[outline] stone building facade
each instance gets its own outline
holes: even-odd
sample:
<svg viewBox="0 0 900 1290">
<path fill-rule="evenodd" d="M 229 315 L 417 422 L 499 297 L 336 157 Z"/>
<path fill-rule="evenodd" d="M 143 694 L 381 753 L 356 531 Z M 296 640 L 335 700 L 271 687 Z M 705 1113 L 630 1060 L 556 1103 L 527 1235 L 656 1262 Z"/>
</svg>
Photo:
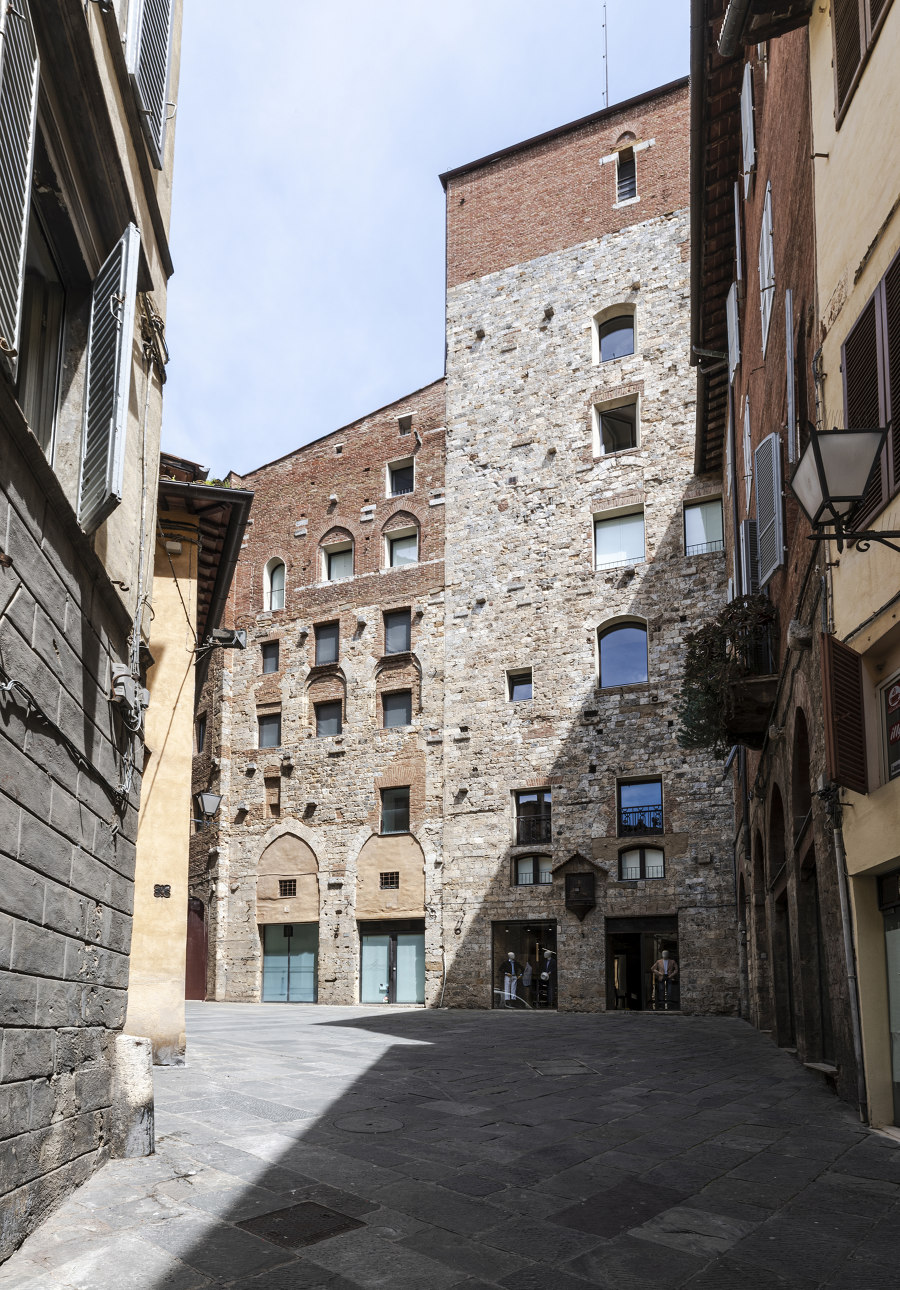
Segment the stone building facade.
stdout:
<svg viewBox="0 0 900 1290">
<path fill-rule="evenodd" d="M 731 1011 L 737 1007 L 730 792 L 714 759 L 678 747 L 674 720 L 683 635 L 716 613 L 726 593 L 719 479 L 693 473 L 694 392 L 688 356 L 688 91 L 683 80 L 443 176 L 447 197 L 447 365 L 445 381 L 236 481 L 256 492 L 254 518 L 235 578 L 234 623 L 250 629 L 254 645 L 208 680 L 199 710 L 213 739 L 195 763 L 195 787 L 217 785 L 227 804 L 218 827 L 193 838 L 192 893 L 207 913 L 210 998 L 301 997 L 333 1002 L 402 1000 L 471 1007 L 647 1008 L 658 1003 L 691 1011 Z M 411 613 L 409 657 L 388 652 L 381 623 L 394 608 Z M 403 729 L 385 729 L 384 691 L 410 690 L 413 713 Z M 410 824 L 402 844 L 383 812 L 394 787 L 409 791 Z M 390 570 L 391 533 L 418 535 L 418 563 Z M 316 665 L 316 636 L 329 621 L 340 622 L 338 662 Z M 390 499 L 390 464 L 415 462 L 414 492 Z M 266 609 L 272 569 L 286 567 L 284 609 Z M 346 723 L 340 735 L 315 736 L 318 718 L 330 703 Z M 353 576 L 328 582 L 329 560 L 353 547 Z M 652 969 L 665 953 L 681 972 L 655 989 Z M 411 998 L 399 988 L 404 953 L 421 977 Z M 262 649 L 278 640 L 277 670 L 266 674 Z M 304 983 L 296 997 L 284 980 L 289 968 Z M 388 965 L 382 985 L 372 954 Z M 520 966 L 503 973 L 511 950 Z"/>
<path fill-rule="evenodd" d="M 0 117 L 3 121 L 2 226 L 0 237 L 0 781 L 0 1260 L 7 1256 L 48 1210 L 116 1150 L 128 1150 L 131 1128 L 142 1143 L 152 1138 L 152 1119 L 130 1124 L 120 1076 L 141 1042 L 123 1038 L 132 922 L 137 814 L 143 767 L 143 670 L 145 666 L 165 351 L 162 320 L 171 265 L 167 239 L 174 139 L 167 104 L 177 89 L 180 4 L 148 6 L 132 0 L 128 26 L 123 6 L 75 5 L 54 0 L 17 0 L 0 8 Z"/>
</svg>

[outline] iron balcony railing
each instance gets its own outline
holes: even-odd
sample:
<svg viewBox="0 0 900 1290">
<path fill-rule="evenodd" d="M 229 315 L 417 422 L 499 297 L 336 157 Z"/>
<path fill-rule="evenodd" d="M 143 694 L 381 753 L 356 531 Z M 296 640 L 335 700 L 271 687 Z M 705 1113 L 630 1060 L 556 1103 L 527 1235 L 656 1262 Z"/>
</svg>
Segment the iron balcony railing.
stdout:
<svg viewBox="0 0 900 1290">
<path fill-rule="evenodd" d="M 549 814 L 545 816 L 518 816 L 516 824 L 517 845 L 527 845 L 539 843 L 549 843 L 551 839 L 551 818 Z"/>
<path fill-rule="evenodd" d="M 690 556 L 699 554 L 725 551 L 724 540 L 713 540 L 692 545 L 686 547 L 686 555 Z"/>
<path fill-rule="evenodd" d="M 636 807 L 620 807 L 619 812 L 619 835 L 634 834 L 663 833 L 663 811 L 661 806 L 638 806 Z"/>
</svg>

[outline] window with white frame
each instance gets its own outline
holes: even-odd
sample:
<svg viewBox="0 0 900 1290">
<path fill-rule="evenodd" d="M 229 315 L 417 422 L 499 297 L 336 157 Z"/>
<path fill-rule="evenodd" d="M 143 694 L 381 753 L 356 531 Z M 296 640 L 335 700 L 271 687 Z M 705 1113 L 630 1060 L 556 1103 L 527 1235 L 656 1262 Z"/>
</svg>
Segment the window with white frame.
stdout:
<svg viewBox="0 0 900 1290">
<path fill-rule="evenodd" d="M 389 568 L 402 567 L 417 563 L 419 558 L 418 545 L 418 531 L 414 526 L 387 533 L 386 537 L 388 562 Z"/>
<path fill-rule="evenodd" d="M 767 183 L 761 225 L 759 251 L 759 282 L 763 353 L 765 353 L 774 300 L 775 285 L 772 206 L 771 185 Z"/>
<path fill-rule="evenodd" d="M 327 581 L 337 581 L 352 577 L 354 573 L 354 559 L 353 544 L 350 539 L 323 546 L 324 572 Z"/>
<path fill-rule="evenodd" d="M 399 496 L 409 494 L 414 491 L 414 461 L 411 457 L 389 464 L 388 469 L 388 496 Z"/>
<path fill-rule="evenodd" d="M 266 563 L 264 574 L 264 611 L 271 611 L 283 610 L 285 606 L 285 579 L 286 571 L 284 562 L 276 556 Z"/>
<path fill-rule="evenodd" d="M 552 884 L 553 879 L 552 866 L 552 857 L 548 855 L 518 856 L 515 861 L 515 878 L 517 886 L 548 885 Z"/>
<path fill-rule="evenodd" d="M 664 853 L 662 849 L 649 847 L 637 847 L 621 852 L 619 858 L 619 877 L 621 881 L 633 881 L 651 879 L 661 879 L 665 876 Z"/>
<path fill-rule="evenodd" d="M 607 455 L 636 448 L 639 441 L 639 413 L 637 396 L 613 402 L 594 405 L 593 411 L 594 427 L 594 456 Z"/>
<path fill-rule="evenodd" d="M 721 497 L 705 501 L 686 503 L 684 507 L 685 552 L 688 556 L 724 550 L 723 516 Z"/>
<path fill-rule="evenodd" d="M 595 569 L 600 570 L 642 562 L 645 557 L 645 538 L 644 513 L 642 508 L 608 517 L 602 516 L 594 517 Z"/>
</svg>

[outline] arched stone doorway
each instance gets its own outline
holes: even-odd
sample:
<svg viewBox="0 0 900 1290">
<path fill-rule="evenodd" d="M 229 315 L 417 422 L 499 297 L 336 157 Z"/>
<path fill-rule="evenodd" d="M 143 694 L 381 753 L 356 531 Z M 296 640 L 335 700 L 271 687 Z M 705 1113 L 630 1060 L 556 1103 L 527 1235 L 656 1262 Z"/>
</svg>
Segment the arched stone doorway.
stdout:
<svg viewBox="0 0 900 1290">
<path fill-rule="evenodd" d="M 356 908 L 361 951 L 360 998 L 361 1003 L 425 1003 L 425 890 L 424 857 L 421 847 L 411 833 L 370 837 L 362 848 L 357 861 Z"/>
<path fill-rule="evenodd" d="M 772 927 L 772 956 L 776 1036 L 780 1047 L 793 1047 L 795 1043 L 795 1012 L 790 909 L 789 911 L 786 863 L 785 815 L 780 789 L 775 784 L 772 789 L 770 802 L 767 855 L 769 886 L 774 895 Z"/>
<path fill-rule="evenodd" d="M 317 997 L 319 904 L 318 862 L 312 848 L 293 833 L 285 833 L 270 842 L 260 855 L 257 877 L 257 916 L 262 944 L 262 975 L 261 998 L 263 1002 L 315 1002 Z"/>
</svg>

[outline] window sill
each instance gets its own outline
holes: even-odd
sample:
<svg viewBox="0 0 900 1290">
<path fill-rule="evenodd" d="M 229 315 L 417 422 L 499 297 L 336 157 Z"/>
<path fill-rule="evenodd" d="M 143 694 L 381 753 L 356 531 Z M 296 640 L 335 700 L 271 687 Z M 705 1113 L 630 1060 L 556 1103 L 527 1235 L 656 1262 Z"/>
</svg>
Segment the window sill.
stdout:
<svg viewBox="0 0 900 1290">
<path fill-rule="evenodd" d="M 600 566 L 594 568 L 593 572 L 598 575 L 603 574 L 615 573 L 616 571 L 630 568 L 635 571 L 638 566 L 649 562 L 646 554 L 641 560 L 624 560 L 620 563 Z"/>
<path fill-rule="evenodd" d="M 641 199 L 639 195 L 632 198 L 624 199 L 613 204 L 612 209 L 620 209 L 640 203 Z"/>
</svg>

